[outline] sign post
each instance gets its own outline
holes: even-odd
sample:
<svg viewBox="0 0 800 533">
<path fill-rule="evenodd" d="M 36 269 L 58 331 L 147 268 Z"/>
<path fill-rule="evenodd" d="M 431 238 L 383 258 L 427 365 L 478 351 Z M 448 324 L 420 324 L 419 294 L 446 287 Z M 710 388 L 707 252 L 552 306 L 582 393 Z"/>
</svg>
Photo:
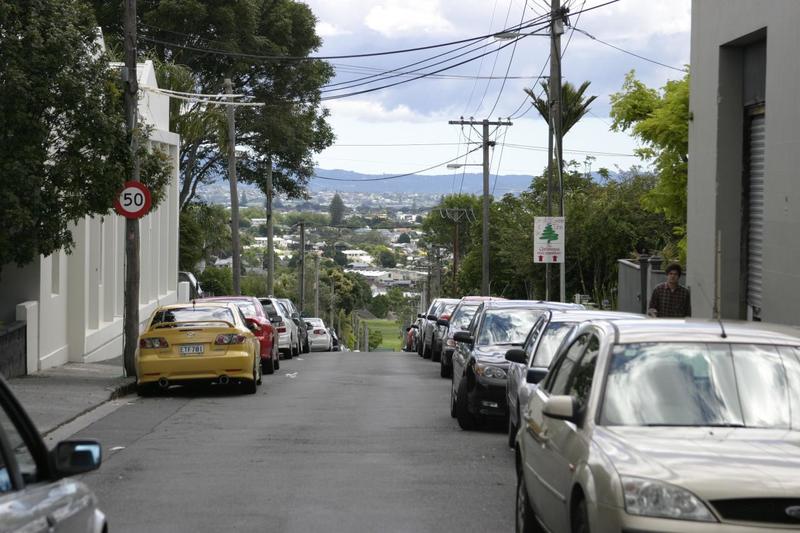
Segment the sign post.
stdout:
<svg viewBox="0 0 800 533">
<path fill-rule="evenodd" d="M 533 251 L 534 255 L 533 259 L 535 263 L 564 263 L 565 225 L 564 217 L 535 217 L 534 226 L 534 242 Z"/>
<path fill-rule="evenodd" d="M 114 203 L 115 210 L 120 215 L 129 219 L 138 219 L 144 216 L 149 212 L 152 202 L 151 195 L 149 189 L 140 182 L 136 181 L 127 181 Z"/>
</svg>

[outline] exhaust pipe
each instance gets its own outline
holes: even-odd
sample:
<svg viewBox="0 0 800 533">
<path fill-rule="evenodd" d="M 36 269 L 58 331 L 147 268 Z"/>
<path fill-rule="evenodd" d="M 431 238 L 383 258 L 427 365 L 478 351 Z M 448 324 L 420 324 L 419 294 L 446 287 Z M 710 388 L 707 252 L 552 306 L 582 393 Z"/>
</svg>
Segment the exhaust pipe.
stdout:
<svg viewBox="0 0 800 533">
<path fill-rule="evenodd" d="M 226 385 L 229 383 L 229 379 L 227 375 L 223 375 L 219 377 L 218 381 L 220 385 Z"/>
<path fill-rule="evenodd" d="M 165 389 L 169 387 L 169 382 L 167 378 L 163 377 L 162 377 L 158 379 L 158 384 L 161 389 Z"/>
</svg>

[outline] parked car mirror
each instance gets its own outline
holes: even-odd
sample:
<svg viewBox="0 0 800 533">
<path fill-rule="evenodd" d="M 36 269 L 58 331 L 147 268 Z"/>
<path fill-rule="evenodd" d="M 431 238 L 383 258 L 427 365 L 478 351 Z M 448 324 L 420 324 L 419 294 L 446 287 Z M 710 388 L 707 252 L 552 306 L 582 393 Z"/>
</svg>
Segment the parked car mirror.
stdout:
<svg viewBox="0 0 800 533">
<path fill-rule="evenodd" d="M 291 313 L 291 318 L 295 319 L 299 319 L 300 318 L 300 314 L 296 312 L 292 312 L 294 313 Z"/>
<path fill-rule="evenodd" d="M 460 331 L 455 333 L 453 339 L 457 342 L 472 344 L 473 343 L 473 339 L 468 332 Z"/>
<path fill-rule="evenodd" d="M 437 325 L 447 327 L 449 327 L 449 320 L 445 319 L 438 319 L 437 321 Z"/>
<path fill-rule="evenodd" d="M 416 315 L 418 316 L 416 317 L 420 318 L 424 318 L 426 317 L 422 314 L 420 313 Z"/>
<path fill-rule="evenodd" d="M 548 368 L 536 367 L 534 368 L 529 368 L 527 372 L 526 378 L 526 382 L 532 384 L 537 384 L 543 380 L 547 376 Z"/>
<path fill-rule="evenodd" d="M 428 315 L 427 314 L 427 319 L 432 321 L 436 321 L 437 320 L 437 316 L 432 314 Z"/>
<path fill-rule="evenodd" d="M 572 396 L 562 395 L 556 395 L 550 397 L 545 403 L 542 410 L 543 414 L 551 418 L 576 422 L 576 411 L 575 400 Z"/>
<path fill-rule="evenodd" d="M 505 359 L 512 362 L 522 364 L 527 364 L 527 353 L 522 349 L 518 348 L 514 348 L 508 350 L 505 355 Z"/>
<path fill-rule="evenodd" d="M 256 333 L 260 332 L 260 326 L 256 320 L 252 318 L 246 318 L 246 324 L 248 328 L 249 329 L 253 332 Z"/>
<path fill-rule="evenodd" d="M 95 470 L 100 467 L 102 456 L 101 458 L 102 451 L 101 446 L 97 441 L 89 440 L 77 440 L 73 441 L 64 441 L 59 443 L 53 451 L 56 469 L 58 473 L 64 476 L 71 476 Z"/>
<path fill-rule="evenodd" d="M 412 324 L 410 327 L 413 329 L 419 329 L 419 326 L 416 324 Z"/>
</svg>

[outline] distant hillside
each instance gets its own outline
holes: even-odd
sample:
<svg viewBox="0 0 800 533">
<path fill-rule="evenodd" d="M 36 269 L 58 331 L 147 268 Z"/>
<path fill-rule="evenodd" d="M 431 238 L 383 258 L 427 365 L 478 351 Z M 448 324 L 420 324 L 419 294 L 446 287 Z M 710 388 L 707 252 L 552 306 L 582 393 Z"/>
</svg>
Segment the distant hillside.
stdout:
<svg viewBox="0 0 800 533">
<path fill-rule="evenodd" d="M 371 175 L 336 169 L 332 170 L 316 169 L 316 175 L 337 179 L 336 181 L 313 178 L 310 182 L 310 191 L 373 192 L 412 192 L 430 194 L 448 194 L 457 191 L 473 194 L 482 192 L 482 173 L 464 173 L 462 186 L 462 173 L 437 175 L 419 175 L 409 176 L 397 179 L 381 180 L 375 179 L 392 175 Z M 501 195 L 509 192 L 517 193 L 529 188 L 533 176 L 525 175 L 501 175 L 497 177 L 495 186 L 495 175 L 490 175 L 490 189 L 494 189 L 496 195 Z M 342 179 L 363 181 L 337 181 Z"/>
</svg>

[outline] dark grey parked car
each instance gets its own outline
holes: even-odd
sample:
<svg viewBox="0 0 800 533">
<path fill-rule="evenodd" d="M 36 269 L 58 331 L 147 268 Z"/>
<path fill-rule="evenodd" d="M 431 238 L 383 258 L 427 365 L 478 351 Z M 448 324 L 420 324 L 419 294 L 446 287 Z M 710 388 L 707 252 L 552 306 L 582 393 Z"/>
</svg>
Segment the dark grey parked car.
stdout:
<svg viewBox="0 0 800 533">
<path fill-rule="evenodd" d="M 453 372 L 451 386 L 451 415 L 457 418 L 460 427 L 466 430 L 473 429 L 487 419 L 504 420 L 508 414 L 506 399 L 506 382 L 509 363 L 505 358 L 506 351 L 515 346 L 522 346 L 527 335 L 539 316 L 547 310 L 555 308 L 577 309 L 583 307 L 576 304 L 564 304 L 555 302 L 519 301 L 491 301 L 483 302 L 473 318 L 468 331 L 456 332 L 454 336 L 457 345 L 453 355 Z"/>
<path fill-rule="evenodd" d="M 644 319 L 645 315 L 608 311 L 584 310 L 548 310 L 536 321 L 522 347 L 509 349 L 505 356 L 509 363 L 506 398 L 509 411 L 508 434 L 509 447 L 513 448 L 521 416 L 522 406 L 526 405 L 534 388 L 545 376 L 551 363 L 561 344 L 571 331 L 582 322 L 592 320 Z"/>
</svg>

